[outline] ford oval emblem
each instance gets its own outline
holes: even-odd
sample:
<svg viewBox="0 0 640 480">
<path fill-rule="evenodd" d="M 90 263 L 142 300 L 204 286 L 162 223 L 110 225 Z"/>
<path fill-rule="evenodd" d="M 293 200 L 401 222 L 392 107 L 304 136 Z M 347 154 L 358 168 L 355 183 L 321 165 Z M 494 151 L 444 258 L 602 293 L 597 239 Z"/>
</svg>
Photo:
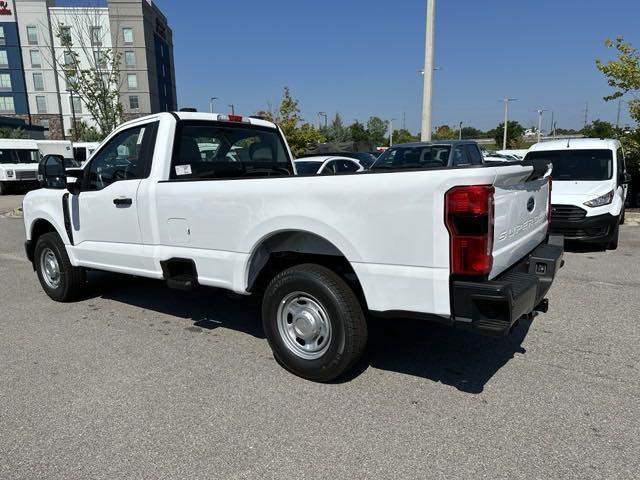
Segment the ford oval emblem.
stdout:
<svg viewBox="0 0 640 480">
<path fill-rule="evenodd" d="M 534 210 L 535 206 L 535 199 L 533 196 L 529 198 L 527 204 L 527 209 L 530 213 L 531 212 Z"/>
</svg>

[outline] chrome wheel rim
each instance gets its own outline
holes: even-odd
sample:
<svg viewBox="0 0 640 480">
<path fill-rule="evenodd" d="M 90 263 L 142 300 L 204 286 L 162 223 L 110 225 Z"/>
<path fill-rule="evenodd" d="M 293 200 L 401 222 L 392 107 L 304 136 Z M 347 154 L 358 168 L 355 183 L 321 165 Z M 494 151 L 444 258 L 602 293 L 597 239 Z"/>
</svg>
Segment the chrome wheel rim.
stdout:
<svg viewBox="0 0 640 480">
<path fill-rule="evenodd" d="M 44 248 L 40 257 L 40 269 L 44 280 L 48 287 L 52 289 L 56 289 L 60 286 L 61 278 L 59 264 L 55 253 L 49 248 Z"/>
<path fill-rule="evenodd" d="M 277 314 L 277 324 L 279 333 L 287 349 L 298 357 L 308 360 L 313 360 L 321 357 L 326 351 L 330 345 L 332 331 L 328 313 L 321 303 L 311 295 L 301 292 L 294 292 L 284 297 L 279 306 Z"/>
</svg>

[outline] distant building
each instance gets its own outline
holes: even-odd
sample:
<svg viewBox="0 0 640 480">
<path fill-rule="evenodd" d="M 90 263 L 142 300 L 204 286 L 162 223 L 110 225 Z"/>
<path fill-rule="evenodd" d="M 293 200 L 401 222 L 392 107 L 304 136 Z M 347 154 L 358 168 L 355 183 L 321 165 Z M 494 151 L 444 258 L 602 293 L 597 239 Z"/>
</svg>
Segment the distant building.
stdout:
<svg viewBox="0 0 640 480">
<path fill-rule="evenodd" d="M 112 48 L 121 54 L 120 91 L 126 119 L 163 111 L 176 110 L 177 106 L 172 35 L 165 16 L 150 0 L 107 0 L 102 7 L 56 6 L 54 0 L 0 0 L 0 115 L 15 117 L 46 128 L 50 138 L 61 139 L 69 136 L 73 117 L 90 125 L 95 124 L 82 101 L 70 91 L 61 65 L 65 62 L 65 47 L 56 33 L 63 28 L 73 50 L 78 53 L 81 65 L 89 65 L 87 57 L 99 58 L 100 52 Z"/>
</svg>

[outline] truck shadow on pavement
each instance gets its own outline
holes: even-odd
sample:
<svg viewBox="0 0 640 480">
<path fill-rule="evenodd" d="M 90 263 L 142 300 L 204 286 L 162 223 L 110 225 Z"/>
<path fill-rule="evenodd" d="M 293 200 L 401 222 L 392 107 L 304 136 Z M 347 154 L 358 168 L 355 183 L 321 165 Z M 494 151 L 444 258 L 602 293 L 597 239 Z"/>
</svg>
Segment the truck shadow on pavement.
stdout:
<svg viewBox="0 0 640 480">
<path fill-rule="evenodd" d="M 336 383 L 349 382 L 371 367 L 424 378 L 450 386 L 467 393 L 480 393 L 495 373 L 517 354 L 524 354 L 525 350 L 521 345 L 528 332 L 531 322 L 522 320 L 507 338 L 492 338 L 423 321 L 400 319 L 385 319 L 371 318 L 369 322 L 369 344 L 367 353 L 352 372 L 339 379 Z M 169 289 L 162 282 L 134 277 L 92 272 L 89 278 L 88 298 L 99 297 L 185 320 L 184 329 L 202 329 L 211 330 L 222 327 L 243 332 L 258 338 L 265 338 L 261 322 L 260 301 L 258 296 L 238 296 L 218 289 L 202 288 L 189 292 L 183 292 Z"/>
</svg>

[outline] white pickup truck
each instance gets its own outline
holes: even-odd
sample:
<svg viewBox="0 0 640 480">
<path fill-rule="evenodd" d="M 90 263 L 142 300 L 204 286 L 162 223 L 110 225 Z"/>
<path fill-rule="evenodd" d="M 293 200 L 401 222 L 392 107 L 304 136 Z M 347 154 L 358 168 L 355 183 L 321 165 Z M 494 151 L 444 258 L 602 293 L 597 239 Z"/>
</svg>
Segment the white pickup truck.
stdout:
<svg viewBox="0 0 640 480">
<path fill-rule="evenodd" d="M 551 180 L 547 166 L 524 165 L 408 168 L 378 172 L 328 176 L 296 175 L 291 153 L 279 127 L 266 121 L 238 116 L 180 112 L 154 115 L 126 123 L 111 134 L 82 169 L 65 170 L 59 158 L 49 156 L 41 162 L 39 174 L 45 188 L 29 193 L 24 200 L 26 250 L 45 292 L 56 301 L 69 301 L 80 296 L 88 268 L 165 280 L 170 288 L 217 287 L 245 295 L 256 293 L 262 295 L 262 321 L 268 341 L 280 363 L 299 376 L 318 381 L 331 381 L 353 366 L 367 345 L 367 315 L 412 316 L 493 335 L 507 334 L 518 319 L 548 309 L 545 295 L 562 263 L 563 245 L 547 235 Z M 427 143 L 412 153 L 432 166 L 434 152 Z"/>
</svg>

